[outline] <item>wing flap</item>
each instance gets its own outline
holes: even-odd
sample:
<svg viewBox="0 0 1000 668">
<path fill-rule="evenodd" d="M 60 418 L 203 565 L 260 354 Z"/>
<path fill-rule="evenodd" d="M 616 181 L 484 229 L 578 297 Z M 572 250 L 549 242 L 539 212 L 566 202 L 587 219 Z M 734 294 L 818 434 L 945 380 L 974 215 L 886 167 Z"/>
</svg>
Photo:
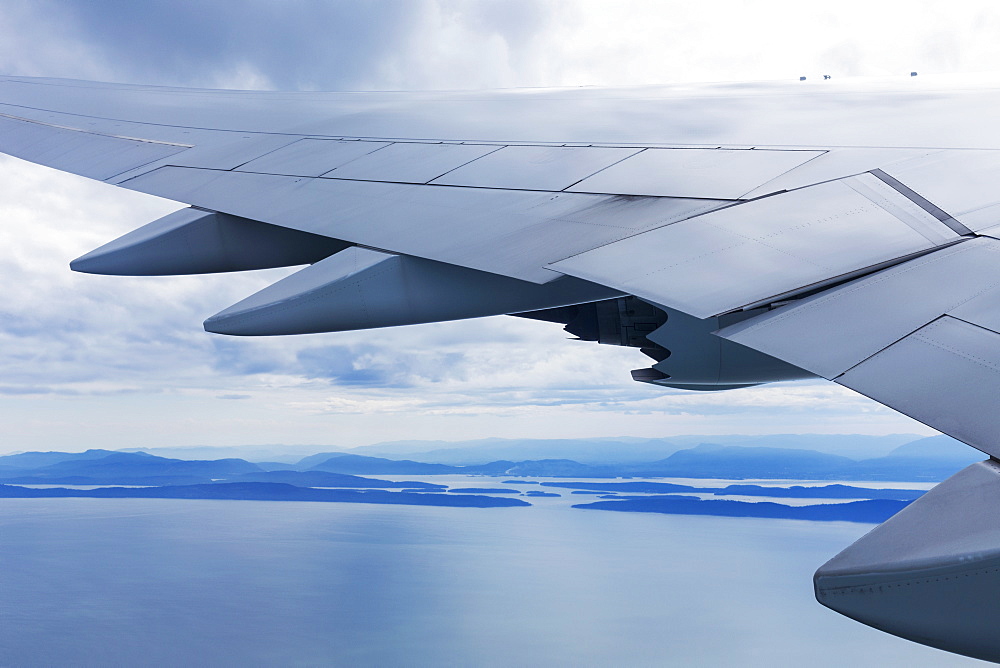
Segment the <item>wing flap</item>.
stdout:
<svg viewBox="0 0 1000 668">
<path fill-rule="evenodd" d="M 948 243 L 958 238 L 955 232 L 873 176 L 866 174 L 740 204 L 655 229 L 552 264 L 551 269 L 607 285 L 703 319 L 774 299 Z"/>
</svg>

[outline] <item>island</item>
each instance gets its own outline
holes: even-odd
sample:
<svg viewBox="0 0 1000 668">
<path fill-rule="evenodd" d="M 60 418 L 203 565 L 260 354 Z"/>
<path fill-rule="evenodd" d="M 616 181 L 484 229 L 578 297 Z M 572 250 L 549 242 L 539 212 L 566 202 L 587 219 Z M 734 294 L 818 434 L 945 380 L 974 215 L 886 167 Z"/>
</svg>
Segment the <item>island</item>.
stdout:
<svg viewBox="0 0 1000 668">
<path fill-rule="evenodd" d="M 808 520 L 819 521 L 843 521 L 865 523 L 880 523 L 888 519 L 908 505 L 910 501 L 887 500 L 883 499 L 801 506 L 790 506 L 769 502 L 750 502 L 726 500 L 703 500 L 691 497 L 677 496 L 653 496 L 649 497 L 636 497 L 574 505 L 572 508 L 626 512 L 638 512 L 689 515 L 707 515 L 729 517 Z"/>
<path fill-rule="evenodd" d="M 149 487 L 105 487 L 93 489 L 45 488 L 31 488 L 12 485 L 0 484 L 0 498 L 134 498 L 226 500 L 330 502 L 461 507 L 499 507 L 530 506 L 531 504 L 520 499 L 463 494 L 455 496 L 442 494 L 415 492 L 397 492 L 378 489 L 322 489 L 299 487 L 284 483 L 241 482 Z"/>
</svg>

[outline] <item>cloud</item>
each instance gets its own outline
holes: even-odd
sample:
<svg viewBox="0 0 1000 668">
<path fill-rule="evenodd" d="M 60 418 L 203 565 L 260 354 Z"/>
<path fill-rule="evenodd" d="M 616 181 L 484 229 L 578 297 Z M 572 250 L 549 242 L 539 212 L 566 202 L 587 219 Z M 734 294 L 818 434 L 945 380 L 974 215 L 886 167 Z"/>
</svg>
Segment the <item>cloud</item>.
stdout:
<svg viewBox="0 0 1000 668">
<path fill-rule="evenodd" d="M 218 0 L 208 3 L 191 0 L 150 0 L 140 3 L 117 0 L 7 0 L 0 8 L 3 32 L 0 48 L 0 68 L 10 73 L 91 78 L 173 85 L 294 89 L 404 89 L 633 84 L 679 81 L 742 80 L 830 73 L 836 76 L 899 74 L 910 72 L 996 69 L 1000 64 L 1000 44 L 995 38 L 1000 13 L 992 0 L 969 0 L 945 5 L 929 0 L 915 0 L 902 9 L 898 4 L 848 0 L 834 4 L 806 4 L 789 0 L 709 0 L 699 3 L 664 0 L 370 0 L 363 2 L 324 0 Z"/>
<path fill-rule="evenodd" d="M 385 57 L 406 34 L 423 10 L 422 2 L 369 0 L 363 3 L 289 0 L 277 3 L 266 0 L 219 1 L 207 3 L 194 0 L 155 0 L 139 3 L 111 0 L 94 0 L 83 3 L 59 3 L 71 16 L 77 32 L 105 62 L 124 63 L 117 69 L 119 77 L 183 85 L 241 85 L 248 74 L 272 87 L 291 89 L 358 87 L 374 63 Z"/>
<path fill-rule="evenodd" d="M 400 437 L 651 435 L 688 431 L 912 431 L 923 427 L 828 383 L 784 384 L 720 394 L 679 393 L 632 382 L 627 371 L 650 364 L 637 350 L 568 341 L 558 325 L 504 317 L 328 335 L 250 339 L 210 336 L 201 329 L 202 319 L 290 273 L 285 269 L 218 276 L 125 278 L 78 275 L 67 270 L 68 260 L 181 206 L 0 157 L 0 374 L 7 447 L 133 444 L 137 435 L 160 444 L 279 441 L 361 443 Z M 75 77 L 171 85 L 304 89 L 408 89 L 613 84 L 756 78 L 805 74 L 904 74 L 911 71 L 996 69 L 1000 61 L 1000 10 L 991 2 L 883 4 L 848 0 L 831 6 L 785 1 L 737 2 L 446 0 L 373 0 L 366 2 L 231 0 L 112 1 L 8 0 L 0 5 L 0 71 L 16 74 Z"/>
<path fill-rule="evenodd" d="M 219 0 L 209 3 L 192 0 L 150 0 L 140 3 L 117 0 L 92 0 L 84 3 L 54 0 L 10 0 L 0 11 L 12 40 L 0 54 L 19 73 L 86 77 L 101 72 L 113 80 L 189 86 L 304 90 L 333 89 L 411 88 L 493 86 L 499 72 L 502 79 L 524 66 L 529 44 L 553 25 L 559 3 L 487 0 L 467 2 L 424 0 L 368 0 L 364 2 L 320 0 Z M 38 43 L 49 47 L 36 56 L 25 56 L 36 51 Z"/>
</svg>

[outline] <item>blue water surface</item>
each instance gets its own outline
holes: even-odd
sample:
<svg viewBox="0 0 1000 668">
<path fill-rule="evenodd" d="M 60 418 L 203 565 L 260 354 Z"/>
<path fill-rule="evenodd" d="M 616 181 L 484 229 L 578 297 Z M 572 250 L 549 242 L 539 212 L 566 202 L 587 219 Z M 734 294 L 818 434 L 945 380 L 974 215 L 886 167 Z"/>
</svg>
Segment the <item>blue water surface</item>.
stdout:
<svg viewBox="0 0 1000 668">
<path fill-rule="evenodd" d="M 826 610 L 813 600 L 810 577 L 815 568 L 872 527 L 864 524 L 599 512 L 574 509 L 563 499 L 533 499 L 531 508 L 463 508 L 288 502 L 68 498 L 64 499 L 5 499 L 0 505 L 0 665 L 305 666 L 951 666 L 981 663 L 893 638 Z"/>
</svg>

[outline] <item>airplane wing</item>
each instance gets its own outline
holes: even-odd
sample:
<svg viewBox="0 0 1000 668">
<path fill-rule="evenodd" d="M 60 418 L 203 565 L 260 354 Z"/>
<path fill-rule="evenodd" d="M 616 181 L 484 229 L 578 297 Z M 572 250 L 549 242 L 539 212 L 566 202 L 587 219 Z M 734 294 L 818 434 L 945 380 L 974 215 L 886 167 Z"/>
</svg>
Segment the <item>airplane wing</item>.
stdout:
<svg viewBox="0 0 1000 668">
<path fill-rule="evenodd" d="M 207 273 L 304 264 L 309 266 L 206 320 L 208 331 L 246 336 L 337 331 L 512 313 L 562 323 L 579 338 L 642 348 L 656 363 L 632 373 L 637 380 L 686 389 L 728 389 L 776 380 L 821 376 L 859 392 L 1000 458 L 1000 176 L 1000 135 L 992 122 L 1000 85 L 906 80 L 882 84 L 775 84 L 435 93 L 286 93 L 196 90 L 3 76 L 0 80 L 0 151 L 47 166 L 191 205 L 74 260 L 74 270 L 113 274 Z M 823 603 L 892 633 L 973 656 L 1000 660 L 1000 641 L 972 642 L 933 624 L 883 621 L 932 619 L 950 599 L 937 588 L 912 587 L 905 601 L 869 595 L 977 562 L 975 591 L 996 591 L 1000 544 L 994 541 L 943 541 L 928 561 L 844 559 L 868 567 L 820 570 L 816 591 L 852 591 L 851 596 L 818 596 Z M 933 499 L 974 512 L 988 509 L 999 483 L 990 464 L 956 477 L 906 512 L 939 519 Z M 889 546 L 914 529 L 895 518 L 878 529 Z"/>
</svg>

